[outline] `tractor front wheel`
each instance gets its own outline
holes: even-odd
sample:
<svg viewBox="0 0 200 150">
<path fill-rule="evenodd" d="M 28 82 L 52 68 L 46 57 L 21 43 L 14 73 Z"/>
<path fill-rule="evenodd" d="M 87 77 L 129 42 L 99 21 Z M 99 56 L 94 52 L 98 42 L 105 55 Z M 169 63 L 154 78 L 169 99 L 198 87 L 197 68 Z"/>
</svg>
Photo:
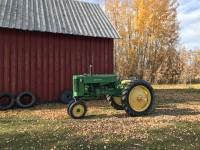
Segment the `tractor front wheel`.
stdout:
<svg viewBox="0 0 200 150">
<path fill-rule="evenodd" d="M 123 110 L 122 104 L 121 101 L 121 97 L 115 97 L 107 95 L 106 97 L 109 103 L 114 109 L 119 110 Z"/>
<path fill-rule="evenodd" d="M 87 109 L 87 108 L 84 102 L 80 101 L 75 101 L 77 102 L 73 102 L 69 107 L 68 112 L 69 116 L 75 119 L 80 119 L 84 117 L 86 113 Z"/>
<path fill-rule="evenodd" d="M 136 80 L 136 81 L 129 83 L 125 86 L 122 92 L 122 106 L 127 113 L 131 116 L 140 116 L 148 114 L 152 107 L 153 107 L 154 99 L 154 91 L 150 84 L 142 80 Z"/>
<path fill-rule="evenodd" d="M 68 105 L 67 110 L 68 115 L 69 113 L 69 109 L 71 105 L 72 104 L 76 101 L 74 100 L 72 100 Z"/>
</svg>

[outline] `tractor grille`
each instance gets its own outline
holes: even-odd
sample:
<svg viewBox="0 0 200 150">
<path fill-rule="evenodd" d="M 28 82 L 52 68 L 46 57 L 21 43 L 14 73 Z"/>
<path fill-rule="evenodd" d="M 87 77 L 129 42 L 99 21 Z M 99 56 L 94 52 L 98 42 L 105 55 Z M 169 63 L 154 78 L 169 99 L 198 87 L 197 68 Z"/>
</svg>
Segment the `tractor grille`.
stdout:
<svg viewBox="0 0 200 150">
<path fill-rule="evenodd" d="M 75 92 L 79 92 L 79 81 L 80 83 L 79 79 L 75 79 Z"/>
</svg>

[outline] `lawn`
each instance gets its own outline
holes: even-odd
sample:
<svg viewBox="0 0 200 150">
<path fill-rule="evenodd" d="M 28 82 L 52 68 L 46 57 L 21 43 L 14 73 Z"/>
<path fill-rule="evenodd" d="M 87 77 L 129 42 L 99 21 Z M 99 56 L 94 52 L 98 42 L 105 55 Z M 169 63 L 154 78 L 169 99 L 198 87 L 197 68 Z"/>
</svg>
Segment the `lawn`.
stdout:
<svg viewBox="0 0 200 150">
<path fill-rule="evenodd" d="M 157 85 L 159 86 L 154 86 L 156 98 L 154 108 L 148 116 L 138 117 L 130 117 L 123 111 L 118 111 L 111 108 L 106 101 L 92 101 L 86 102 L 88 107 L 88 111 L 85 118 L 80 120 L 76 120 L 70 119 L 66 112 L 66 105 L 53 103 L 47 104 L 37 105 L 30 109 L 16 109 L 0 112 L 0 149 L 45 149 L 50 150 L 59 149 L 118 149 L 124 149 L 128 150 L 139 149 L 200 149 L 200 85 L 192 85 L 188 86 L 182 85 L 171 86 L 167 85 Z"/>
</svg>

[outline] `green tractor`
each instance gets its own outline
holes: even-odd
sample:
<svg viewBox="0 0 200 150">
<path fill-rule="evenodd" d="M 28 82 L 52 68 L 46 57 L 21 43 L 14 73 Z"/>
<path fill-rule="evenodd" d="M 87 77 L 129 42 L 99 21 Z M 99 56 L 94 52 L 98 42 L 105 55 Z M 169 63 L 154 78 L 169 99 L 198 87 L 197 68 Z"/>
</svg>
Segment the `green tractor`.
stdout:
<svg viewBox="0 0 200 150">
<path fill-rule="evenodd" d="M 152 107 L 153 107 L 154 99 L 154 91 L 151 85 L 148 83 L 142 80 L 134 80 L 136 79 L 128 80 L 123 80 L 121 81 L 117 80 L 117 76 L 115 75 L 92 75 L 92 65 L 90 65 L 90 74 L 78 75 L 74 75 L 73 78 L 73 94 L 74 100 L 70 102 L 67 111 L 70 117 L 74 118 L 75 119 L 80 119 L 84 117 L 86 113 L 87 109 L 87 108 L 83 100 L 89 100 L 96 99 L 105 94 L 108 101 L 112 107 L 118 110 L 124 110 L 131 116 L 140 116 L 148 114 Z"/>
</svg>

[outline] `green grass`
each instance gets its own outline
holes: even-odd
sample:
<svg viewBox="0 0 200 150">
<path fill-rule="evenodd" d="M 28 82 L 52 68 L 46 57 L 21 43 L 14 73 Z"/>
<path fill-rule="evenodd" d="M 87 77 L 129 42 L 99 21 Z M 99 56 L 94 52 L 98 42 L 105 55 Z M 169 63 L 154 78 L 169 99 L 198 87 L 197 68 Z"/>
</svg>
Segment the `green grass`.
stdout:
<svg viewBox="0 0 200 150">
<path fill-rule="evenodd" d="M 198 150 L 200 146 L 200 122 L 196 122 L 192 123 L 186 122 L 188 123 L 177 123 L 173 125 L 167 127 L 161 130 L 154 130 L 150 131 L 150 136 L 147 143 L 145 145 L 149 147 L 149 148 L 156 149 L 158 148 L 163 149 L 194 149 Z"/>
<path fill-rule="evenodd" d="M 60 142 L 64 140 L 70 140 L 66 138 L 68 137 L 66 135 L 65 138 L 66 139 L 62 139 L 64 134 L 65 135 L 71 132 L 66 129 L 64 130 L 58 130 L 60 129 L 56 128 L 64 125 L 64 123 L 60 121 L 56 122 L 50 122 L 44 121 L 39 118 L 33 117 L 29 116 L 31 117 L 25 117 L 21 118 L 15 117 L 10 117 L 0 118 L 1 135 L 0 138 L 0 149 L 6 149 L 4 148 L 15 149 L 50 149 L 54 146 L 59 145 Z M 63 122 L 67 123 L 67 120 Z"/>
<path fill-rule="evenodd" d="M 155 122 L 158 126 L 154 128 L 142 127 L 143 123 L 143 117 L 138 117 L 134 120 L 122 111 L 118 111 L 113 109 L 109 106 L 97 101 L 98 102 L 87 103 L 92 109 L 88 111 L 86 118 L 82 120 L 74 120 L 64 116 L 64 119 L 57 119 L 53 120 L 48 118 L 44 119 L 43 116 L 49 113 L 50 116 L 52 111 L 56 112 L 60 110 L 60 116 L 63 112 L 61 110 L 65 110 L 67 106 L 59 105 L 44 105 L 44 108 L 39 106 L 30 110 L 19 110 L 0 112 L 0 149 L 11 149 L 15 150 L 22 149 L 28 150 L 35 149 L 45 149 L 43 150 L 58 149 L 76 150 L 83 149 L 94 149 L 101 150 L 105 149 L 128 150 L 137 149 L 141 150 L 150 149 L 168 149 L 172 150 L 181 149 L 194 149 L 198 150 L 200 146 L 200 122 L 198 118 L 190 122 L 186 120 L 182 121 L 174 120 L 170 123 L 170 122 L 165 126 L 159 125 L 159 122 Z M 199 90 L 195 86 L 191 88 L 173 89 L 164 90 L 165 86 L 162 86 L 155 90 L 156 96 L 155 109 L 150 116 L 144 116 L 144 119 L 148 119 L 149 117 L 156 120 L 156 116 L 162 118 L 163 115 L 172 116 L 184 116 L 190 115 L 190 117 L 197 117 L 200 112 L 196 112 L 186 106 L 191 102 L 196 102 L 200 101 L 192 98 L 195 93 L 198 98 Z M 108 120 L 107 124 L 114 126 L 112 123 L 118 124 L 125 130 L 119 130 L 127 133 L 134 132 L 135 135 L 143 134 L 147 134 L 148 136 L 141 138 L 124 137 L 124 134 L 108 134 L 100 133 L 92 135 L 94 136 L 78 134 L 80 131 L 72 126 L 87 124 L 94 126 L 100 122 L 104 122 Z M 29 115 L 31 111 L 39 112 L 41 108 L 41 116 L 36 116 L 33 112 L 33 115 Z M 185 108 L 178 108 L 178 104 L 186 104 Z M 134 124 L 138 125 L 138 128 L 129 130 Z M 180 97 L 181 94 L 189 94 L 189 97 Z M 85 126 L 85 130 L 92 127 L 90 126 Z M 141 124 L 134 121 L 140 120 Z M 165 119 L 163 119 L 162 123 L 165 123 Z M 119 122 L 114 121 L 118 118 Z M 101 128 L 104 128 L 103 123 Z M 108 132 L 113 133 L 113 130 Z M 114 129 L 117 131 L 120 129 Z M 108 113 L 111 115 L 106 115 Z M 130 125 L 126 123 L 130 123 Z"/>
<path fill-rule="evenodd" d="M 122 141 L 121 137 L 103 137 L 95 136 L 89 140 L 82 136 L 74 136 L 70 137 L 69 134 L 73 131 L 69 131 L 65 126 L 69 120 L 54 122 L 49 122 L 41 120 L 42 119 L 32 117 L 24 118 L 4 117 L 6 118 L 0 118 L 1 135 L 0 140 L 0 149 L 17 149 L 15 150 L 22 149 L 52 149 L 50 148 L 57 149 L 89 149 L 87 148 L 96 149 L 113 149 L 111 148 L 117 149 L 130 147 L 127 145 L 134 141 Z M 107 141 L 109 139 L 109 143 L 105 143 L 105 139 Z M 64 129 L 54 129 L 60 127 Z"/>
<path fill-rule="evenodd" d="M 67 120 L 63 121 L 53 122 L 49 122 L 43 121 L 37 118 L 29 117 L 31 118 L 19 118 L 7 117 L 0 119 L 1 134 L 0 141 L 0 149 L 52 149 L 50 148 L 57 149 L 113 149 L 199 149 L 200 143 L 200 122 L 189 123 L 187 122 L 183 124 L 181 123 L 174 124 L 162 129 L 150 130 L 148 131 L 149 135 L 148 139 L 142 141 L 142 140 L 123 139 L 123 137 L 119 136 L 112 136 L 103 137 L 95 136 L 88 140 L 83 136 L 78 136 L 68 137 L 68 135 L 71 131 L 67 130 L 67 128 L 61 129 L 55 129 L 55 127 L 64 126 L 67 122 Z"/>
</svg>

